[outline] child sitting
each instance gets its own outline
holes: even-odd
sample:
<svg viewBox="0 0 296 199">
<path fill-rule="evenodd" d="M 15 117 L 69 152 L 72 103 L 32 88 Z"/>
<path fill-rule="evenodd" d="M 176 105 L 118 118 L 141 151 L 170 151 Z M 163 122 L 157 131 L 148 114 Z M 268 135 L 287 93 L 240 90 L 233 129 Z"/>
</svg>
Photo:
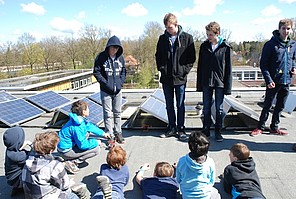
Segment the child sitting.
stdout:
<svg viewBox="0 0 296 199">
<path fill-rule="evenodd" d="M 92 133 L 98 136 L 102 136 L 106 138 L 110 138 L 110 135 L 105 133 L 99 127 L 92 123 L 87 121 L 86 118 L 89 114 L 89 110 L 88 103 L 82 100 L 78 100 L 72 104 L 71 113 L 69 113 L 70 120 L 63 126 L 59 133 L 60 141 L 58 144 L 58 151 L 63 158 L 69 161 L 65 161 L 65 167 L 69 173 L 75 173 L 79 171 L 78 164 L 83 162 L 87 159 L 95 156 L 99 153 L 100 149 L 99 147 L 100 141 L 94 138 L 89 138 L 89 133 Z"/>
<path fill-rule="evenodd" d="M 107 164 L 102 164 L 100 170 L 100 174 L 96 179 L 100 186 L 98 190 L 94 196 L 93 195 L 93 199 L 99 199 L 103 198 L 108 199 L 124 199 L 124 195 L 123 190 L 125 185 L 126 186 L 129 180 L 129 172 L 128 168 L 126 164 L 126 152 L 121 146 L 117 145 L 117 146 L 112 147 L 108 153 L 106 158 Z"/>
<path fill-rule="evenodd" d="M 227 193 L 231 193 L 234 199 L 244 198 L 248 198 L 265 199 L 265 197 L 262 192 L 259 180 L 259 178 L 255 169 L 255 163 L 250 155 L 250 151 L 246 145 L 242 143 L 237 143 L 232 146 L 230 150 L 230 154 L 229 155 L 231 164 L 227 166 L 224 170 L 223 179 L 223 183 L 224 189 Z"/>
<path fill-rule="evenodd" d="M 24 149 L 26 145 L 31 145 L 30 141 L 25 140 L 25 135 L 24 130 L 20 127 L 18 126 L 7 129 L 4 133 L 3 136 L 3 140 L 5 147 L 6 145 L 5 162 L 5 175 L 7 180 L 7 184 L 13 187 L 12 191 L 11 192 L 11 196 L 13 196 L 17 194 L 18 193 L 23 192 L 21 177 L 23 167 L 24 167 L 26 159 L 27 159 L 29 152 Z"/>
<path fill-rule="evenodd" d="M 189 138 L 188 143 L 190 151 L 189 154 L 185 155 L 179 159 L 176 170 L 176 177 L 177 181 L 180 185 L 180 189 L 182 194 L 182 198 L 193 198 L 220 199 L 221 197 L 217 189 L 213 187 L 215 180 L 215 164 L 212 158 L 208 157 L 208 153 L 210 142 L 206 135 L 200 132 L 192 132 Z"/>
<path fill-rule="evenodd" d="M 44 133 L 36 134 L 35 139 L 33 143 L 33 150 L 26 161 L 25 165 L 23 169 L 22 176 L 23 186 L 26 199 L 49 198 L 76 199 L 81 198 L 86 199 L 90 198 L 90 194 L 85 185 L 75 185 L 70 188 L 70 181 L 62 163 L 54 159 L 53 155 L 51 154 L 56 148 L 59 138 L 57 132 L 46 132 Z M 71 191 L 72 187 L 76 194 Z"/>
<path fill-rule="evenodd" d="M 154 170 L 153 177 L 143 177 L 145 171 L 149 169 L 149 164 L 144 164 L 137 173 L 136 176 L 136 180 L 137 182 L 140 186 L 143 192 L 143 197 L 144 199 L 153 198 L 165 198 L 172 199 L 177 198 L 177 192 L 179 188 L 179 186 L 175 178 L 173 178 L 174 172 L 174 168 L 169 163 L 165 162 L 158 162 L 155 166 Z"/>
</svg>

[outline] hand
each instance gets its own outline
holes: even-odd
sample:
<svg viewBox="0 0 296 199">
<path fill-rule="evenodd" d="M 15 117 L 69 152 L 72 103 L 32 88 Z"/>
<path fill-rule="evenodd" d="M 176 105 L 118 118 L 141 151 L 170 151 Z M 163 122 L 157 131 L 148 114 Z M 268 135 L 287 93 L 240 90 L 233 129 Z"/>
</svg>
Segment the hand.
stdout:
<svg viewBox="0 0 296 199">
<path fill-rule="evenodd" d="M 275 84 L 276 83 L 272 82 L 266 86 L 270 89 L 273 88 L 275 88 Z"/>
<path fill-rule="evenodd" d="M 291 73 L 292 75 L 296 75 L 296 69 L 293 67 L 292 66 Z"/>
<path fill-rule="evenodd" d="M 150 167 L 149 163 L 145 163 L 144 165 L 140 167 L 140 169 L 145 171 L 150 169 Z"/>
<path fill-rule="evenodd" d="M 105 132 L 103 136 L 106 138 L 111 139 L 111 138 L 110 134 L 106 133 Z"/>
<path fill-rule="evenodd" d="M 28 140 L 25 140 L 23 144 L 19 150 L 23 150 L 26 146 L 32 146 L 32 142 Z"/>
</svg>

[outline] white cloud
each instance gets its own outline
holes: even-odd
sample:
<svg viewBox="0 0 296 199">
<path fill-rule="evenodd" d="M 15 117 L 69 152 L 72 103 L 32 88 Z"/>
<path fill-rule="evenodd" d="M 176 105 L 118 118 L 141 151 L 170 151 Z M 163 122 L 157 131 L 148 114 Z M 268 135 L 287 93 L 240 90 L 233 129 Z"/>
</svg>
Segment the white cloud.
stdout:
<svg viewBox="0 0 296 199">
<path fill-rule="evenodd" d="M 82 23 L 76 20 L 72 20 L 68 21 L 60 17 L 55 17 L 50 23 L 51 26 L 53 30 L 54 30 L 66 33 L 75 33 L 79 31 L 83 25 Z"/>
<path fill-rule="evenodd" d="M 233 14 L 235 12 L 231 10 L 225 10 L 224 9 L 223 14 Z"/>
<path fill-rule="evenodd" d="M 280 9 L 273 5 L 270 5 L 266 7 L 262 10 L 261 9 L 261 14 L 263 17 L 267 17 L 276 16 L 280 14 L 282 12 L 281 9 Z"/>
<path fill-rule="evenodd" d="M 250 22 L 253 24 L 256 25 L 263 25 L 267 23 L 271 23 L 270 24 L 272 23 L 277 24 L 280 19 L 280 17 L 278 16 L 274 16 L 276 17 L 265 17 L 267 18 L 263 17 L 256 18 Z"/>
<path fill-rule="evenodd" d="M 148 11 L 142 4 L 138 3 L 134 3 L 129 5 L 128 6 L 123 9 L 122 9 L 121 13 L 126 14 L 128 16 L 136 17 L 137 16 L 144 16 L 148 14 Z"/>
<path fill-rule="evenodd" d="M 3 5 L 5 4 L 4 0 L 0 0 L 0 4 Z"/>
<path fill-rule="evenodd" d="M 215 11 L 216 10 L 216 6 L 223 3 L 223 0 L 194 0 L 194 4 L 193 8 L 186 8 L 182 10 L 182 13 L 187 16 L 192 15 L 201 15 L 208 16 L 212 15 Z"/>
<path fill-rule="evenodd" d="M 20 4 L 22 8 L 21 12 L 22 10 L 22 12 L 26 12 L 38 15 L 44 15 L 46 11 L 43 7 L 43 6 L 38 5 L 33 2 L 32 3 L 26 4 Z"/>
<path fill-rule="evenodd" d="M 280 3 L 285 3 L 289 4 L 294 3 L 296 2 L 296 0 L 279 0 Z"/>
<path fill-rule="evenodd" d="M 78 19 L 82 19 L 86 17 L 86 12 L 84 11 L 80 11 L 82 12 L 79 12 L 77 17 Z"/>
</svg>

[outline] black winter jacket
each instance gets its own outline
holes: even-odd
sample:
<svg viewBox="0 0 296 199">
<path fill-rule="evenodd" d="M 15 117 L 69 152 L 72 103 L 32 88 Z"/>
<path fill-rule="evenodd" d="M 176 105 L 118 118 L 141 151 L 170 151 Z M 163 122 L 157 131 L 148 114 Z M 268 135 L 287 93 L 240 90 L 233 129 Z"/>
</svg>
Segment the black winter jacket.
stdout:
<svg viewBox="0 0 296 199">
<path fill-rule="evenodd" d="M 95 60 L 93 74 L 99 83 L 100 85 L 100 89 L 110 95 L 115 95 L 119 93 L 124 83 L 126 76 L 126 71 L 124 58 L 122 54 L 123 53 L 123 49 L 120 41 L 118 37 L 114 36 L 112 36 L 107 42 L 105 50 L 98 55 Z M 116 57 L 114 61 L 110 58 L 108 51 L 110 46 L 118 46 L 119 48 L 116 54 Z"/>
<path fill-rule="evenodd" d="M 207 40 L 201 44 L 200 48 L 198 61 L 197 78 L 197 91 L 202 91 L 203 87 L 224 88 L 224 95 L 230 95 L 232 87 L 232 68 L 231 57 L 232 51 L 230 45 L 225 42 L 225 39 L 213 52 L 212 50 L 211 43 Z"/>
<path fill-rule="evenodd" d="M 179 30 L 177 34 L 177 37 L 174 43 L 174 56 L 171 51 L 170 34 L 166 31 L 160 36 L 157 45 L 155 57 L 156 57 L 156 62 L 157 68 L 161 73 L 160 82 L 169 86 L 182 85 L 187 82 L 187 75 L 190 71 L 196 59 L 196 54 L 192 35 L 182 31 L 182 26 L 178 25 Z"/>
<path fill-rule="evenodd" d="M 238 195 L 237 199 L 245 199 L 254 197 L 258 197 L 265 198 L 265 197 L 262 192 L 258 175 L 255 169 L 255 162 L 254 162 L 252 157 L 250 157 L 246 160 L 241 160 L 235 161 L 233 162 L 224 169 L 224 174 L 223 185 L 224 189 L 227 193 L 231 193 L 234 197 L 234 195 Z"/>
</svg>

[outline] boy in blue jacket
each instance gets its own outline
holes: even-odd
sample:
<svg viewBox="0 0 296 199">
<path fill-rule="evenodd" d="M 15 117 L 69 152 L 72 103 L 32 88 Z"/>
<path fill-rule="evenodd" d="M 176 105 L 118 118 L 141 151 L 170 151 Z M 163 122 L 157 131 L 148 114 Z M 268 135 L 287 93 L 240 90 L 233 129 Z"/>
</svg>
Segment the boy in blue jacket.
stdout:
<svg viewBox="0 0 296 199">
<path fill-rule="evenodd" d="M 78 100 L 72 104 L 71 112 L 69 114 L 70 119 L 62 128 L 59 133 L 60 140 L 57 147 L 57 150 L 65 160 L 70 160 L 65 162 L 65 168 L 71 173 L 75 173 L 79 171 L 77 164 L 83 162 L 87 159 L 95 156 L 99 153 L 100 149 L 100 140 L 93 138 L 89 138 L 89 133 L 92 133 L 98 136 L 101 136 L 106 138 L 110 138 L 109 134 L 104 133 L 99 127 L 92 123 L 87 121 L 86 117 L 89 115 L 89 110 L 88 103 L 82 100 Z"/>
</svg>

